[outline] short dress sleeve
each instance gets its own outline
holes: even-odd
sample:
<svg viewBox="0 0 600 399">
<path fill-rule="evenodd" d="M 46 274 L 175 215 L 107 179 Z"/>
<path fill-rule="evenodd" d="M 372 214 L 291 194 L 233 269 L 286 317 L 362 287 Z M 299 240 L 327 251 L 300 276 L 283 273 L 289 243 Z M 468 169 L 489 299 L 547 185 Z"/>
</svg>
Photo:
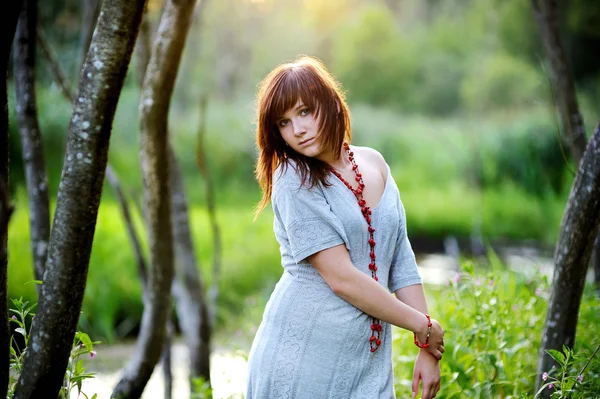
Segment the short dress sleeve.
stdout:
<svg viewBox="0 0 600 399">
<path fill-rule="evenodd" d="M 323 188 L 319 185 L 309 189 L 304 185 L 300 186 L 300 180 L 293 167 L 288 166 L 273 186 L 272 202 L 275 218 L 275 228 L 284 231 L 276 231 L 276 235 L 286 237 L 286 244 L 295 262 L 300 263 L 308 257 L 322 250 L 342 244 L 349 248 L 348 240 L 342 222 L 333 212 L 323 193 Z"/>
<path fill-rule="evenodd" d="M 415 256 L 407 235 L 405 211 L 402 203 L 399 199 L 400 221 L 398 231 L 398 235 L 395 250 L 390 269 L 390 273 L 388 287 L 391 293 L 407 286 L 418 284 L 422 284 L 422 280 L 418 272 Z"/>
</svg>

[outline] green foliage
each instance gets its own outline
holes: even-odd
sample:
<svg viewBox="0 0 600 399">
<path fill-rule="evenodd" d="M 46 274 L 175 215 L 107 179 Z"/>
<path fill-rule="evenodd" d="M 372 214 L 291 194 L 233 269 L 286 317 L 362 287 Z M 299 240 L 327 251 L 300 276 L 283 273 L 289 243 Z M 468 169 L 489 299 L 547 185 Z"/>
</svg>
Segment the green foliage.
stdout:
<svg viewBox="0 0 600 399">
<path fill-rule="evenodd" d="M 538 33 L 538 28 L 534 16 L 530 0 L 508 0 L 506 1 L 498 1 L 496 5 L 498 12 L 498 35 L 503 48 L 508 54 L 527 62 L 532 66 L 539 65 L 541 55 L 543 50 L 541 44 Z"/>
<path fill-rule="evenodd" d="M 9 321 L 16 324 L 15 333 L 21 336 L 24 344 L 21 349 L 16 339 L 15 335 L 11 335 L 10 342 L 10 367 L 9 382 L 7 394 L 7 399 L 11 399 L 14 396 L 16 385 L 23 368 L 23 363 L 28 346 L 31 332 L 31 324 L 35 315 L 33 312 L 35 304 L 30 305 L 29 302 L 21 298 L 12 300 L 14 308 L 9 309 L 13 314 Z M 99 345 L 100 341 L 92 342 L 88 335 L 78 331 L 75 335 L 73 345 L 70 353 L 63 383 L 59 392 L 59 399 L 68 399 L 75 389 L 78 395 L 83 395 L 86 399 L 90 399 L 88 395 L 81 391 L 84 380 L 94 378 L 95 373 L 86 372 L 86 368 L 82 356 L 90 354 L 91 359 L 95 357 L 96 353 L 93 349 L 93 345 Z M 91 399 L 96 399 L 97 395 L 94 394 Z"/>
<path fill-rule="evenodd" d="M 493 133 L 489 139 L 489 144 L 482 149 L 479 161 L 482 165 L 473 165 L 473 169 L 481 173 L 480 179 L 484 187 L 496 187 L 506 181 L 510 181 L 522 187 L 526 192 L 539 197 L 548 193 L 557 194 L 562 192 L 566 187 L 565 171 L 570 157 L 568 148 L 561 138 L 559 128 L 549 120 L 532 118 L 527 120 L 517 121 Z"/>
<path fill-rule="evenodd" d="M 599 392 L 600 384 L 596 378 L 589 381 L 584 374 L 586 367 L 592 359 L 588 359 L 580 355 L 568 347 L 563 346 L 562 351 L 551 349 L 546 352 L 557 362 L 558 367 L 553 368 L 548 372 L 544 372 L 542 376 L 543 384 L 537 392 L 536 397 L 546 390 L 551 392 L 550 397 L 553 399 L 580 399 L 592 397 Z M 597 353 L 597 349 L 592 356 L 592 357 Z"/>
<path fill-rule="evenodd" d="M 394 104 L 404 109 L 414 109 L 414 103 L 411 95 L 415 90 L 415 85 L 420 65 L 415 48 L 409 39 L 400 35 L 394 20 L 383 5 L 373 5 L 364 9 L 355 23 L 345 29 L 344 34 L 338 36 L 333 61 L 332 70 L 348 91 L 350 100 L 358 102 L 366 102 L 373 105 Z"/>
<path fill-rule="evenodd" d="M 191 392 L 190 399 L 212 399 L 213 391 L 210 382 L 201 377 L 196 377 L 191 380 Z"/>
<path fill-rule="evenodd" d="M 495 53 L 489 56 L 485 56 L 480 61 L 470 65 L 471 71 L 462 83 L 461 92 L 462 101 L 467 108 L 474 111 L 480 111 L 494 109 L 514 109 L 531 105 L 543 98 L 545 93 L 542 89 L 545 82 L 531 66 L 525 62 L 506 54 Z"/>
<path fill-rule="evenodd" d="M 531 270 L 527 275 L 506 271 L 492 253 L 490 269 L 484 269 L 469 262 L 462 262 L 463 271 L 455 276 L 446 287 L 428 287 L 428 299 L 431 315 L 440 321 L 445 330 L 446 351 L 441 362 L 441 389 L 435 398 L 520 398 L 533 396 L 537 360 L 550 285 L 545 277 Z M 394 358 L 397 397 L 409 397 L 411 390 L 412 366 L 415 350 L 410 334 L 397 328 L 394 332 L 394 350 L 399 356 Z M 593 294 L 588 293 L 583 299 L 581 317 L 582 326 L 577 330 L 578 354 L 575 358 L 580 371 L 582 358 L 589 358 L 591 353 L 585 344 L 594 334 L 588 327 L 598 323 L 598 313 L 594 313 L 600 304 Z M 592 393 L 598 392 L 598 374 L 600 370 L 600 362 L 591 362 L 584 379 L 584 384 L 589 380 L 584 397 L 593 397 Z M 576 379 L 575 368 L 569 367 L 569 375 Z M 587 312 L 583 310 L 591 306 Z"/>
</svg>

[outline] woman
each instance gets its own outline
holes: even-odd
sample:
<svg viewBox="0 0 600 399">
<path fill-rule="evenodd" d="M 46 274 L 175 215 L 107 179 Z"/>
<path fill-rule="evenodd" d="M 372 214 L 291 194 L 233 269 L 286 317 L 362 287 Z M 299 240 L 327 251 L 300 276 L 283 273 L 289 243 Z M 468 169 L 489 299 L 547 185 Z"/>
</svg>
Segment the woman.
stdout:
<svg viewBox="0 0 600 399">
<path fill-rule="evenodd" d="M 278 66 L 261 83 L 258 95 L 257 141 L 259 152 L 256 174 L 264 195 L 257 208 L 257 216 L 271 200 L 274 212 L 274 231 L 279 244 L 284 271 L 268 303 L 249 356 L 247 399 L 258 398 L 394 398 L 391 352 L 391 324 L 414 332 L 415 344 L 420 347 L 414 365 L 413 397 L 418 393 L 419 382 L 423 383 L 423 399 L 434 398 L 439 388 L 439 360 L 444 352 L 443 331 L 437 321 L 428 317 L 425 297 L 412 250 L 406 234 L 404 210 L 388 166 L 381 155 L 372 148 L 349 146 L 351 136 L 349 111 L 339 85 L 318 60 L 304 56 L 295 62 Z"/>
</svg>

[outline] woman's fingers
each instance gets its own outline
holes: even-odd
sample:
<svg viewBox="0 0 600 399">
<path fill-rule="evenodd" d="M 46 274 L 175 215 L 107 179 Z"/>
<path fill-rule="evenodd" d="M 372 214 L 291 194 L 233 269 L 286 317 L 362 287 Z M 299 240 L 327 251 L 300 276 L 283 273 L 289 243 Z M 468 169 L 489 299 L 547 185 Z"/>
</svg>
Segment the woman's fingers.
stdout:
<svg viewBox="0 0 600 399">
<path fill-rule="evenodd" d="M 437 360 L 441 360 L 442 358 L 442 352 L 437 349 L 438 348 L 432 347 L 430 346 L 428 349 L 429 353 L 433 355 Z"/>
</svg>

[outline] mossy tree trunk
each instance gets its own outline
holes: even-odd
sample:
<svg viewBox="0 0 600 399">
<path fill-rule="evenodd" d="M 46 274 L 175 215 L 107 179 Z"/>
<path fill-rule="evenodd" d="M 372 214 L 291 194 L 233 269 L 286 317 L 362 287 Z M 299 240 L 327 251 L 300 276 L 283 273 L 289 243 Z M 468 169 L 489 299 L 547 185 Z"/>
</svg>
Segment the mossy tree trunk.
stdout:
<svg viewBox="0 0 600 399">
<path fill-rule="evenodd" d="M 82 305 L 92 244 L 107 160 L 110 136 L 114 115 L 130 60 L 146 0 L 104 0 L 95 32 L 81 73 L 67 139 L 67 147 L 59 189 L 42 288 L 42 292 L 33 324 L 29 345 L 15 393 L 14 399 L 56 397 L 62 384 Z"/>
</svg>

